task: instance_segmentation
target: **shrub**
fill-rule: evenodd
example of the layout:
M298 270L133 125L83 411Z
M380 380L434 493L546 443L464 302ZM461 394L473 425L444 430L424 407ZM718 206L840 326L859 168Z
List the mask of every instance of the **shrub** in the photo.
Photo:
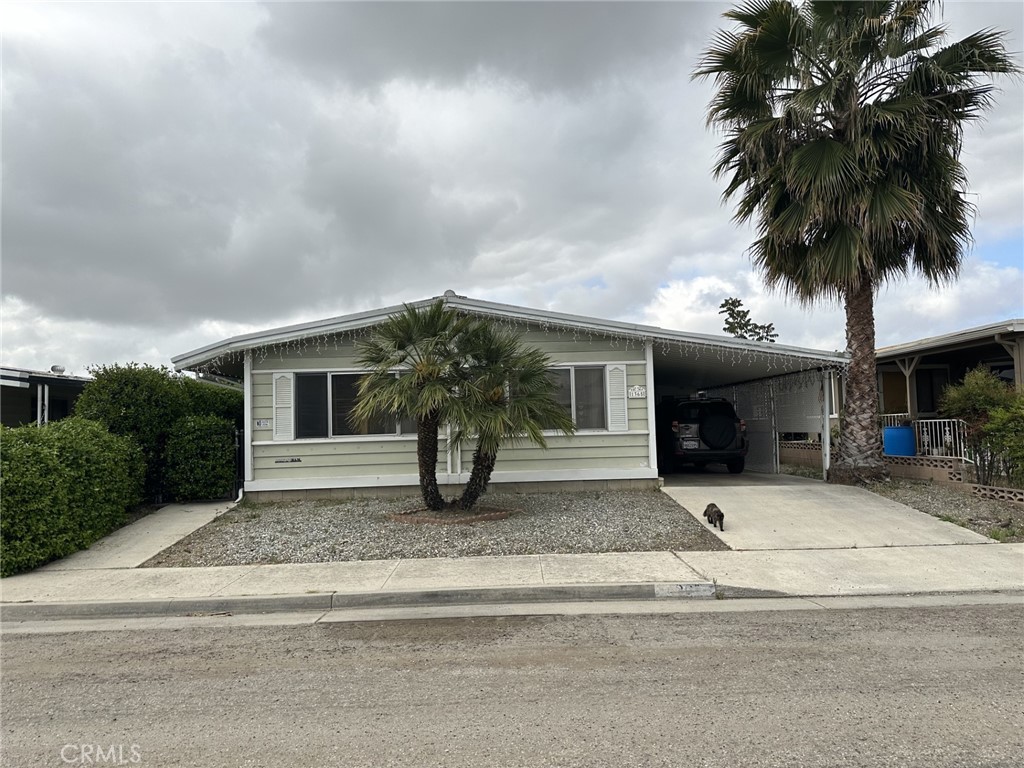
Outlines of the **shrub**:
M76 404L75 414L100 422L113 434L133 437L141 449L146 463L145 494L149 497L158 497L163 493L166 443L170 427L187 413L188 399L180 379L167 369L130 363L126 365L99 366L90 370L94 378L85 387Z
M171 431L167 446L167 477L168 489L174 498L181 500L210 499L223 497L231 492L235 476L235 425L229 420L213 415L186 416L177 422Z
M77 417L63 420L43 427L0 428L0 498L3 504L0 519L0 540L3 548L0 575L6 576L36 567L86 547L123 523L127 509L138 501L143 479L143 463L140 449L128 438L111 435L100 424Z
M57 448L61 464L69 472L68 505L76 520L76 525L91 543L124 524L127 510L140 503L142 495L145 466L141 451L133 439L109 433L102 424L79 417L74 417L50 424L46 429Z
M1024 488L1024 393L1015 395L1014 402L1008 407L997 408L990 413L989 420L984 429L985 441L992 453L999 458L1002 472L1014 487Z
M962 420L966 423L967 441L974 455L976 480L979 484L990 484L1000 462L1000 457L995 454L986 433L986 426L994 412L1012 407L1015 397L1012 387L984 367L979 366L966 374L961 384L948 387L943 394L939 411L945 416Z
M196 416L215 416L231 421L236 429L243 429L243 395L242 391L218 385L187 378L182 378L187 402L187 413Z

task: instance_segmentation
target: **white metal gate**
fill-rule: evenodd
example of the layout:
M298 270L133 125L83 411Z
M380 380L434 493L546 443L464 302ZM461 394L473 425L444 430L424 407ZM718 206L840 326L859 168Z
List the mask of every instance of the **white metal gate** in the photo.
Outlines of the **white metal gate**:
M746 421L749 446L746 462L746 468L753 471L774 473L778 471L777 443L774 422L774 412L770 382L764 381L732 386L708 391L709 395L729 399L734 405L738 417Z
M825 422L823 378L821 372L809 371L707 391L709 395L727 398L733 402L738 417L746 421L748 438L750 445L746 463L747 468L754 471L775 473L779 472L778 447L778 432L804 432L814 435L828 430Z

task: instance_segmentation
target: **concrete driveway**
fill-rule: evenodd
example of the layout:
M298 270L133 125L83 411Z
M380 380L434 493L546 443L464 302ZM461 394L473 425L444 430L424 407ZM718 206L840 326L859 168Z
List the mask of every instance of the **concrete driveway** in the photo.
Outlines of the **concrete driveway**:
M820 549L967 544L995 544L991 539L855 487L835 485L800 477L749 472L731 475L710 470L703 472L690 472L668 476L663 491L705 524L702 513L708 503L715 502L725 513L725 531L715 533L734 550Z

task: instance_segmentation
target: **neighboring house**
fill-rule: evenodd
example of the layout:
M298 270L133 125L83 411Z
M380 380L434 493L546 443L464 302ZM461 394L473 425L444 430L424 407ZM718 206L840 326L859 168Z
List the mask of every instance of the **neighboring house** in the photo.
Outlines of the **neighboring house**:
M935 417L938 413L942 392L947 386L961 382L966 372L981 365L1015 386L1020 391L1024 391L1024 319L1012 319L1001 322L878 349L876 353L881 413L890 414L908 414L911 419Z
M55 365L50 373L23 369L3 367L0 372L0 420L4 425L13 427L28 424L43 424L64 418L72 414L75 402L90 379L59 373L60 367Z
M827 460L828 383L833 372L845 369L846 355L731 338L689 333L487 302L458 296L449 290L443 298L452 310L488 318L522 332L525 341L544 350L567 385L567 406L574 417L578 432L572 436L551 434L546 451L522 441L500 451L491 483L594 482L601 487L658 485L655 403L660 396L696 394L697 390L730 398L747 424L751 445L747 469L778 471L778 432L825 432ZM350 495L358 488L412 488L418 484L414 425L395 419L382 419L356 435L347 421L362 370L356 365L355 342L403 307L397 306L235 337L174 357L174 367L241 380L245 393L245 492L262 497ZM443 432L437 478L442 485L465 483L471 467L471 447L449 446ZM425 306L436 299L413 302L412 306Z

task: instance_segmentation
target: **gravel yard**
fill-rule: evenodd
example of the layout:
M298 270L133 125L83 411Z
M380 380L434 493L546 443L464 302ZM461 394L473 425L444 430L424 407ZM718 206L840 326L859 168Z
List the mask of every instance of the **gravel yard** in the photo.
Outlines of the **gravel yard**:
M711 531L660 491L603 491L518 494L488 494L482 501L479 512L512 511L507 519L461 524L410 523L393 520L390 515L408 513L423 506L419 498L258 503L242 503L145 563L144 567L185 567L281 563L305 563L378 559L569 553L729 549Z
M889 482L872 484L869 488L872 492L949 522L954 523L991 538L1007 543L1024 542L1024 507L1009 502L977 498L967 490L955 487L894 477Z

